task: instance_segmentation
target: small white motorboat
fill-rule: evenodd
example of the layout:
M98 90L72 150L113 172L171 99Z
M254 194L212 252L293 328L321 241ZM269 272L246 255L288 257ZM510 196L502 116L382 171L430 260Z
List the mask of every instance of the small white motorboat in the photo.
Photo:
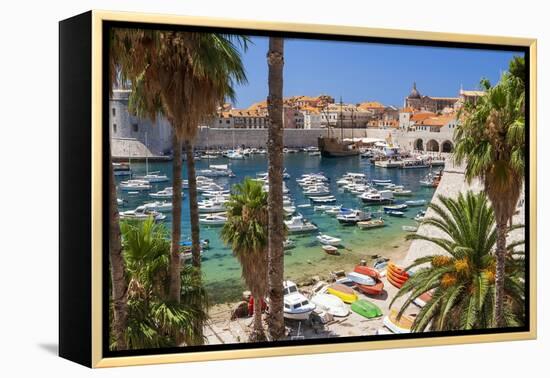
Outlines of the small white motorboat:
M404 202L407 206L411 207L415 207L424 206L426 203L426 201L421 199L422 200L408 200Z
M314 203L331 203L336 202L336 197L331 195L327 196L311 197L308 198Z
M199 213L218 213L223 212L226 210L225 205L224 203L215 201L204 201L200 203L199 202L198 209Z
M284 317L289 319L298 320L307 320L312 312L316 309L316 305L310 302L304 295L299 292L297 287L295 283L291 281L284 281L284 288L283 292L284 296Z
M302 215L296 215L298 216L293 216L290 220L284 221L290 234L295 233L302 233L313 232L317 230L317 226L310 222L304 219Z
M217 226L224 225L227 221L227 217L223 215L219 214L206 214L208 215L204 215L199 218L199 222L200 224Z
M235 175L234 174L227 164L223 164L225 165L210 165L209 168L200 170L197 171L197 175L200 175L206 177L232 177Z
M335 210L339 211L341 209L342 205L318 205L314 206L314 211L318 211L325 212L329 210Z
M369 229L374 228L383 227L385 224L383 219L379 218L380 219L374 219L366 221L363 221L357 222L357 226L361 229Z
M371 214L360 210L352 210L347 212L342 212L337 215L337 219L341 224L348 225L354 225L358 223L358 222L370 220L372 218Z
M370 276L355 272L350 272L345 276L355 283L362 285L372 286L376 284L376 280Z
M296 207L294 206L285 206L284 205L283 210L286 216L290 216L294 214L296 210Z
M336 317L346 317L349 313L349 309L341 299L334 295L325 293L317 294L311 298L311 302L316 305L317 309L328 313Z
M322 245L322 249L328 254L333 255L338 255L340 254L337 247L330 245Z
M161 174L158 172L152 172L140 177L137 178L146 181L150 183L157 183L170 181L167 175Z
M340 238L332 237L328 235L324 234L319 234L316 238L321 244L325 245L329 245L336 246L340 245L341 241L341 239Z

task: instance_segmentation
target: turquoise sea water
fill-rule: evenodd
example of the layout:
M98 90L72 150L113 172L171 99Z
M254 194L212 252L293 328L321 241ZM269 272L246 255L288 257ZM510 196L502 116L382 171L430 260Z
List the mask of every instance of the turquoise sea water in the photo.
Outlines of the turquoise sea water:
M354 226L341 226L335 218L313 210L313 206L307 208L298 208L296 210L319 227L319 231L342 239L341 256L326 255L315 238L318 232L301 235L290 235L296 247L285 252L285 277L298 281L312 275L325 275L331 270L349 268L364 258L376 254L389 257L403 251L408 244L405 239L406 232L402 231L402 225L417 225L413 219L417 212L423 208L416 207L407 209L404 219L382 215L386 227L367 230L362 230ZM368 179L391 179L393 183L401 185L413 191L413 196L396 198L397 202L412 199L425 199L428 203L433 195L434 189L421 187L419 182L427 173L429 169L388 169L376 167L367 160L356 157L334 159L312 156L302 152L285 154L285 167L291 178L285 181L295 205L311 203L303 194L295 179L305 173L322 172L332 180L329 185L332 193L338 198L336 203L351 208L364 208L374 211L381 209L376 206L366 206L353 194L338 189L336 182L345 172L359 172L367 174ZM217 303L238 300L244 288L240 276L240 266L230 250L221 241L218 236L221 227L201 226L201 238L210 240L210 248L203 254L203 273L212 302ZM196 162L197 169L207 168L209 164L229 164L236 176L232 178L215 178L216 182L228 188L246 177L256 177L256 173L267 171L267 160L265 155L254 155L244 160L229 160L223 157L208 160L203 159ZM118 197L126 200L121 210L133 209L145 202L154 200L145 192L134 195L119 191ZM190 236L190 230L188 194L186 190L182 213L182 240ZM149 162L149 171L160 171L171 177L172 162ZM145 174L145 163L131 163L134 175ZM171 185L171 182L153 184L152 193ZM164 222L169 230L171 226L170 213L164 213L168 216ZM184 179L187 171L184 161L183 168Z

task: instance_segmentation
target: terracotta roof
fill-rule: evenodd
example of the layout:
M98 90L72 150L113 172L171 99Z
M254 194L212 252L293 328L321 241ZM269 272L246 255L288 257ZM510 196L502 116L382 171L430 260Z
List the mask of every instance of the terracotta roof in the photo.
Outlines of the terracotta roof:
M360 103L358 107L361 108L385 108L385 107L382 103L375 101L371 101L373 102L366 102Z
M428 118L436 116L436 114L431 112L421 112L417 113L414 113L410 118L410 120L416 122L420 122Z
M456 119L456 115L451 115L431 117L430 117L423 120L419 123L416 125L429 126L442 127L449 123L451 121L455 119Z

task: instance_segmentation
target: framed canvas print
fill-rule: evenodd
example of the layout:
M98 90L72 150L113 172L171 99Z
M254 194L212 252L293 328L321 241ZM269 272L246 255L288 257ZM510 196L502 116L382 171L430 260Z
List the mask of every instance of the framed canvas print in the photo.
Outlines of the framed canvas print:
M536 40L530 39L303 24L270 23L176 16L92 11L60 22L60 282L59 355L92 368L129 365L528 339L536 337Z

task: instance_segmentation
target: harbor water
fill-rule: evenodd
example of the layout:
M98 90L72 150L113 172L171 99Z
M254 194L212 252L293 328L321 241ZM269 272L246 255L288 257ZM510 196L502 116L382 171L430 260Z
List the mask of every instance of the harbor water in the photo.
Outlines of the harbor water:
M310 156L307 152L285 153L285 169L291 178L285 181L297 211L320 228L315 232L288 236L294 243L294 248L285 251L285 277L299 282L314 275L326 276L329 271L349 268L363 259L369 259L376 255L392 258L405 251L410 242L405 239L407 232L402 230L402 226L417 226L414 216L426 207L413 207L406 210L404 218L393 217L380 213L385 222L385 227L363 230L357 227L340 225L336 218L314 210L313 205L304 195L295 180L303 174L321 172L331 180L329 184L331 192L337 199L337 204L347 208L360 209L373 212L382 211L382 206L365 205L356 195L344 191L336 185L336 181L347 172L365 173L369 181L373 179L390 179L395 185L402 185L413 192L411 196L394 198L396 203L408 200L424 199L429 204L435 189L420 186L419 181L429 172L429 168L407 169L389 169L376 167L367 159L363 159L358 156L345 158L326 158L319 156ZM219 238L221 227L201 225L201 239L208 239L210 248L203 253L203 274L212 304L238 300L244 288L241 278L240 266L232 252ZM255 178L257 173L267 171L267 155L256 154L241 160L229 160L223 157L195 161L197 170L207 168L209 164L228 164L236 176L214 178L215 182L227 188L247 177ZM153 201L149 194L173 185L169 182L154 183L152 190L131 194L118 190L118 198L125 200L120 211L133 209L144 203ZM342 239L339 256L327 255L316 238L318 231ZM187 190L184 190L185 197L182 209L182 241L190 237L189 204ZM171 177L172 169L172 162L149 162L149 171L159 171ZM134 175L139 176L146 172L145 162L132 162L131 167ZM171 226L171 213L164 213L168 216L163 222L169 231ZM183 166L183 177L187 178L186 165L184 161Z

